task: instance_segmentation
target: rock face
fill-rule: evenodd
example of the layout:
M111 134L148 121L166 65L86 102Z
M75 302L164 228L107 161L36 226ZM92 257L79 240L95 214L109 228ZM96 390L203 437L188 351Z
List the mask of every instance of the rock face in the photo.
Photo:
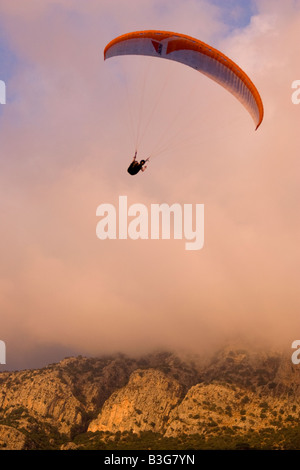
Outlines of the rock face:
M42 369L0 373L0 449L71 449L79 447L75 437L87 432L87 439L101 439L103 435L137 434L150 431L172 439L182 435L200 435L204 437L222 433L243 435L248 432L267 432L298 425L300 416L300 367L292 364L290 358L278 353L256 352L226 347L209 358L192 357L184 360L171 353L150 354L141 358L131 358L121 355L97 358L68 358Z
M24 434L16 429L9 426L1 425L0 426L0 448L1 450L5 449L10 450L22 450L26 448L26 438Z
M34 417L36 416L45 420L50 424L58 425L60 432L68 432L73 425L80 425L82 422L82 405L79 400L75 398L67 384L59 377L56 371L44 370L39 373L35 373L21 372L8 375L7 380L2 382L0 398L0 406L4 417L8 417L19 409L20 418L28 414Z
M198 384L190 389L182 402L174 409L169 418L165 432L165 436L176 436L180 434L204 434L215 429L229 429L236 428L242 433L250 430L255 431L259 431L266 428L276 427L281 424L276 419L279 415L282 421L288 418L296 422L298 420L300 407L295 405L296 401L286 402L280 398L275 398L271 396L262 396L245 389L226 385L214 384Z
M136 370L131 376L127 385L120 390L113 393L111 397L106 401L97 419L92 421L88 427L88 431L108 431L113 432L122 431L129 431L138 432L151 430L157 432L163 432L171 410L179 403L182 395L182 387L176 380L169 378L161 372L154 369Z
M96 417L106 401L115 391L120 389L127 384L132 373L138 369L145 370L149 368L161 369L171 378L175 376L179 377L182 390L186 391L192 385L196 384L199 379L199 373L193 365L184 363L177 357L169 353L158 353L139 358L130 358L121 354L96 358L71 357L39 370L27 370L15 372L0 372L0 424L9 426L13 429L19 430L38 448L62 448L61 436L65 435L68 440L78 433L85 432L90 422ZM7 448L7 439L3 437L4 447ZM0 450L1 448L1 434L5 431L0 429ZM169 409L167 403L164 408Z

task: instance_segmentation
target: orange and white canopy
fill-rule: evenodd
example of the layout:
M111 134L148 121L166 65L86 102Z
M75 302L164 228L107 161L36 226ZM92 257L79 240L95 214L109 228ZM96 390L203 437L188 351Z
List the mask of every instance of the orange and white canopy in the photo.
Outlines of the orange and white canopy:
M149 30L129 33L118 37L114 39L105 47L104 54L104 59L121 55L141 55L157 57L176 61L191 67L201 72L222 86L235 96L248 111L252 117L255 123L256 129L260 126L264 115L262 100L254 84L241 68L234 62L219 51L201 41L188 36L172 32Z

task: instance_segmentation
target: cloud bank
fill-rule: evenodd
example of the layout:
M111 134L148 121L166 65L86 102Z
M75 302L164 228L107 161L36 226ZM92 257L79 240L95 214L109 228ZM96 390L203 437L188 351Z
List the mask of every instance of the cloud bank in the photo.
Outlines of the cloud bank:
M127 5L121 1L31 1L25 2L0 2L4 59L9 54L14 57L13 63L3 59L0 70L1 79L10 67L7 81L7 102L0 115L1 167L0 174L1 210L0 285L1 339L7 343L7 367L29 367L57 360L68 354L99 354L117 351L136 353L159 348L201 352L237 337L288 349L299 329L299 187L298 126L300 109L291 102L291 82L299 77L297 41L300 24L300 2L256 1L246 13L242 8L244 2L235 2L234 28L218 2L144 0ZM254 132L252 121L234 98L209 80L177 64L153 63L128 57L128 61L103 61L103 49L112 38L129 31L152 28L178 31L198 38L222 50L245 70L259 89L265 106L265 118L259 131ZM102 203L117 204L119 195L127 195L129 203L205 204L205 243L202 251L188 253L179 240L99 240L96 236L96 207ZM134 150L129 100L138 112L138 98L144 85L141 157L163 136L160 147L165 151L155 157L144 174L131 179L126 171ZM157 107L154 93L161 93Z

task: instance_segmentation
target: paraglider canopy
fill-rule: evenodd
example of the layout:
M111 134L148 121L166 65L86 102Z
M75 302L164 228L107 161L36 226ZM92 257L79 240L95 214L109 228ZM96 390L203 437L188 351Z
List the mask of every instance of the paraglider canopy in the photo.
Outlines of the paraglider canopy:
M191 67L207 76L225 88L237 98L253 118L257 130L263 119L264 112L261 98L258 91L253 83L243 70L235 63L218 50L197 39L178 33L163 31L148 30L128 33L114 39L105 47L104 54L104 60L113 56L128 55L141 55L157 57L176 61Z

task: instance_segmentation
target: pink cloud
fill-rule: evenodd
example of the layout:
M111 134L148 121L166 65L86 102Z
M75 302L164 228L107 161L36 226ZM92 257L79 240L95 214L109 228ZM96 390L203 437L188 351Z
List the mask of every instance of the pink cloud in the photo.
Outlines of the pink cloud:
M270 341L277 345L290 346L298 327L299 297L296 281L299 277L299 209L298 108L291 103L291 82L298 78L296 42L300 24L299 5L289 1L284 11L280 2L257 2L259 12L245 29L230 32L220 21L219 9L204 2L156 2L147 0L130 4L135 14L125 9L124 2L26 2L26 8L13 2L0 5L1 16L7 40L20 60L16 73L8 85L15 95L13 102L6 106L1 117L1 262L0 275L1 339L9 342L8 356L20 350L20 342L25 336L24 351L34 350L39 344L56 344L80 352L94 354L118 350L133 352L155 348L189 348L196 351L237 335L244 335L251 341ZM130 179L126 171L133 149L129 134L129 111L124 89L112 87L116 70L126 75L130 93L141 87L142 71L148 64L131 58L120 65L103 61L103 47L116 35L132 30L151 27L186 32L216 46L241 65L257 85L265 105L265 119L259 131L254 132L252 121L234 98L202 76L171 64L173 72L155 118L145 133L144 153L184 103L174 136L172 126L167 131L176 145L153 160L141 178ZM96 207L103 202L117 203L121 194L127 195L130 203L205 203L205 245L202 251L191 253L185 252L183 241L101 241L96 238ZM144 120L152 109L155 90L161 85L158 74L168 79L168 64L151 64L152 80L147 82ZM182 128L189 122L182 136L176 132Z

